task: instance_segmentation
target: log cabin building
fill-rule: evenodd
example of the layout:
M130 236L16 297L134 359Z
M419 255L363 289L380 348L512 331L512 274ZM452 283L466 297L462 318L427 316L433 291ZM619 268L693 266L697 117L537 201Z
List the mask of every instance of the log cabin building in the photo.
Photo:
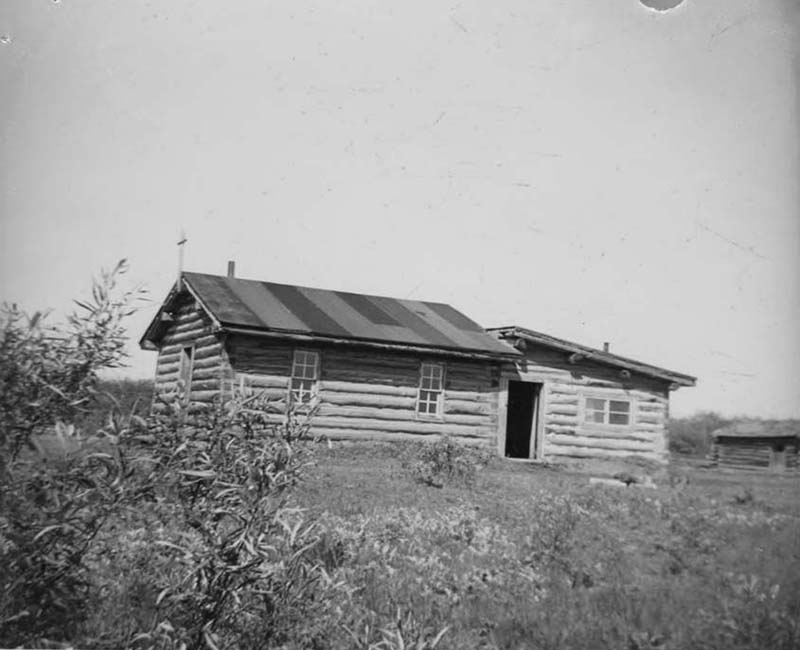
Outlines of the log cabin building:
M155 393L184 399L188 408L199 408L245 387L260 390L284 412L292 404L316 404L311 430L332 439L415 440L446 434L459 441L495 446L500 455L523 459L641 456L660 461L667 460L665 427L670 389L694 385L694 378L517 327L486 330L450 305L301 287L236 278L230 263L227 277L184 271L169 293L139 343L144 349L157 350Z
M781 474L800 475L800 430L796 423L760 421L734 423L713 432L709 458L717 468L727 469L761 471Z
M498 446L507 456L539 459L550 458L617 458L636 456L660 462L667 461L666 421L668 417L670 392L682 386L695 386L696 378L610 353L607 343L602 351L520 327L502 327L489 330L494 336L523 352L523 358L502 367L499 397Z

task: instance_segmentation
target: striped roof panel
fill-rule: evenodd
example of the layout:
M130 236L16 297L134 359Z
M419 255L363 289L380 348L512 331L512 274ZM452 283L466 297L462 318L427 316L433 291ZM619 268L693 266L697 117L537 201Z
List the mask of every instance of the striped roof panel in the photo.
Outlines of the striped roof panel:
M435 349L485 353L510 357L519 354L514 348L499 341L465 315L446 304L399 299L318 289L197 273L185 272L183 276L185 282L222 326L295 334L317 335L326 337L428 347Z

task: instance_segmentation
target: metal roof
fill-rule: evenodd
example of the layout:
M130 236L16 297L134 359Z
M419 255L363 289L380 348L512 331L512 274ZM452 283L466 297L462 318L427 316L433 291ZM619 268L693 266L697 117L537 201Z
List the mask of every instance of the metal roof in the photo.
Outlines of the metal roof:
M734 423L716 430L712 434L712 438L789 438L793 437L800 438L800 422L796 421L747 421Z
M518 351L493 337L471 319L447 304L383 297L190 272L186 272L181 276L185 286L216 321L222 330L279 334L289 337L308 336L330 341L375 343L426 348L441 352L470 352L496 357L514 358L521 356ZM177 293L174 288L142 339L142 345L160 340L159 325L162 313Z
M517 338L525 341L575 354L583 358L638 373L643 375L665 380L684 386L695 386L697 378L680 373L586 346L561 339L525 328L516 326L489 328L488 331L501 338Z

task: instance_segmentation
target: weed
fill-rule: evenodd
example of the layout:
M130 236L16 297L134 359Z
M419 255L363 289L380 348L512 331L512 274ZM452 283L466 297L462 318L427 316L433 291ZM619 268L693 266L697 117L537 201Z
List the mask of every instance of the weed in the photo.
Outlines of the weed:
M408 448L401 461L403 469L417 481L428 486L441 487L447 484L475 486L478 470L488 463L490 456L486 449L467 446L456 442L446 435L442 435L436 441L419 443Z

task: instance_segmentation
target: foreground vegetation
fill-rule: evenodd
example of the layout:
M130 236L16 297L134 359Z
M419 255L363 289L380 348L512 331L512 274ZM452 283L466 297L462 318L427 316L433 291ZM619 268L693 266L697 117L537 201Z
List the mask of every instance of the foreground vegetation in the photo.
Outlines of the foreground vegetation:
M661 475L655 488L592 485L585 473L514 463L443 440L421 445L332 444L308 439L308 417L294 414L283 427L268 425L269 405L256 393L243 393L206 411L187 411L175 398L158 417L150 417L129 394L146 386L102 384L97 373L122 362L123 320L137 294L115 294L120 268L102 278L66 325L57 327L13 309L3 312L0 356L0 646L108 648L283 648L287 649L608 648L800 648L800 490L795 479L749 477L735 480L696 470Z

